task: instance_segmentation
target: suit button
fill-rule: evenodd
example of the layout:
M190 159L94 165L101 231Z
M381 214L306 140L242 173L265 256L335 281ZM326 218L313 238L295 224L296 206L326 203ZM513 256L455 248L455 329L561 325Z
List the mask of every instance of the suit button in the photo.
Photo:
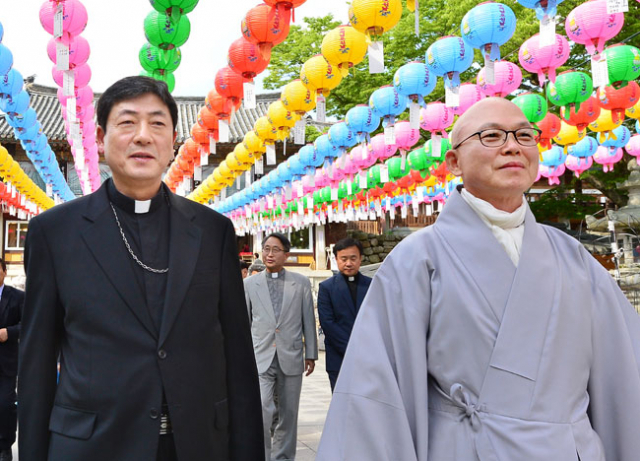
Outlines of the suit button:
M161 359L165 359L167 356L167 354L165 350L164 349L160 349L158 352L158 357Z
M149 415L151 419L157 419L159 415L158 411L155 409L151 409Z

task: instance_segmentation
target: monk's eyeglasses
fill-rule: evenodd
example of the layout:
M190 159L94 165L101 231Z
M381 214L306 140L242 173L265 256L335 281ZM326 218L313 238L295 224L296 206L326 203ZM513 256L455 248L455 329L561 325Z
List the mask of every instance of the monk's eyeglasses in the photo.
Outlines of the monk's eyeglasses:
M284 250L280 248L276 247L264 247L262 250L263 254L270 254L276 255L281 253L285 251Z
M478 136L480 141L483 146L492 148L501 147L506 143L509 133L512 133L517 143L525 147L537 146L542 132L540 129L532 127L527 127L515 130L491 129L482 130L474 133L469 136L452 148L456 149L465 142L473 137Z

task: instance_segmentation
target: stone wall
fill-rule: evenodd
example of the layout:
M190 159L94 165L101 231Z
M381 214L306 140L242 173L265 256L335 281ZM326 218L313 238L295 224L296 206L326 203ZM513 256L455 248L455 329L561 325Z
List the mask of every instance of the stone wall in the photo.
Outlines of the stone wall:
M392 250L406 235L397 233L393 233L381 235L370 234L356 230L347 231L348 236L360 241L363 247L363 259L362 264L363 266L382 262L389 254Z

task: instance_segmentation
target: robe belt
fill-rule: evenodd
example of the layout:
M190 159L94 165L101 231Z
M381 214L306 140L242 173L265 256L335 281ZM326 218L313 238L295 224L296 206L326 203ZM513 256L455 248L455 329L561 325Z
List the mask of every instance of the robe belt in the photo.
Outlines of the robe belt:
M439 406L443 406L442 410L459 413L460 417L459 421L468 420L472 428L475 432L479 431L482 424L480 413L485 412L485 405L479 404L473 401L472 394L461 384L455 383L451 386L449 395L445 392L436 384L434 380L430 380L431 387L436 391L436 395L440 397L438 400Z

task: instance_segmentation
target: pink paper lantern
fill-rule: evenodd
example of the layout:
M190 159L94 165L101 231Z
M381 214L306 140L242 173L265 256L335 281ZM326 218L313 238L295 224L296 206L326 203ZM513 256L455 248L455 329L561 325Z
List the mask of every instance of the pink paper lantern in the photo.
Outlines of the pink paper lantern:
M606 41L616 36L622 28L624 23L624 13L607 14L607 0L590 0L581 4L571 11L567 16L565 24L565 28L569 39L577 43L585 45L588 53L592 55L602 52Z
M385 137L383 133L381 133L371 138L370 146L372 155L375 159L384 160L392 156L396 153L398 149L397 145L385 145ZM398 124L396 124L396 139L397 141L397 128Z
M39 13L39 19L44 29L50 34L54 35L54 20L57 6L59 2L63 6L62 32L72 36L79 34L86 28L88 17L86 9L82 3L78 0L67 0L60 2L48 0L41 5Z
M344 159L343 162L342 169L345 173L350 178L356 173L360 170L359 169L352 160L351 155L347 154Z
M594 161L599 164L603 166L603 170L605 173L613 170L615 164L621 160L623 156L623 150L619 148L612 150L604 146L599 146L596 151L593 157Z
M430 132L432 136L435 134L440 134L447 139L448 135L445 130L453 124L454 116L453 108L447 107L443 102L433 102L428 104L420 111L420 125L423 130Z
M85 87L74 89L74 96L76 99L76 105L81 107L86 106L93 103L94 98L94 94L90 86L85 86ZM63 89L59 88L57 92L58 99L63 107L66 107L68 99L72 97L72 96L63 96Z
M74 88L81 88L87 86L91 78L91 70L88 64L84 64L73 69L74 75ZM63 87L64 82L63 71L56 70L56 66L53 66L52 71L53 78L55 82L59 87Z
M495 84L489 84L485 78L486 70L484 67L479 71L477 78L477 83L483 93L489 96L493 96L504 97L516 90L520 85L522 81L522 72L518 66L508 61L498 61L494 63L495 68L494 72L495 78Z
M80 36L75 36L70 39L69 45L69 68L72 69L87 62L90 55L90 47L87 40ZM52 38L49 41L47 47L47 52L50 59L53 63L57 63L56 44L56 40Z
M461 115L467 110L474 104L482 99L484 99L486 96L481 90L477 84L471 83L464 83L460 86L459 93L459 100L460 106L452 108L455 115Z
M310 176L304 176L302 180L303 192L305 195L313 193L316 189L315 183L313 182L313 178Z
M350 153L351 161L361 170L369 167L375 163L377 159L373 154L371 143L365 146L359 145L353 148Z
M631 137L629 141L625 147L625 150L631 155L635 157L636 157L640 156L640 134L636 134Z
M559 185L560 183L559 178L565 173L566 169L565 165L561 164L556 167L552 167L539 164L539 175L548 179L549 185Z
M321 168L316 169L315 182L315 187L317 188L321 188L326 186L330 184L330 179L327 175L327 170L323 167Z
M420 129L412 129L410 122L406 121L400 121L395 124L395 130L396 146L400 151L405 153L411 149L420 139Z
M587 157L578 157L571 155L567 155L567 159L565 161L565 165L569 170L573 171L575 175L579 178L582 173L590 168L593 164L593 156Z
M551 82L555 82L556 76L556 69L564 64L568 59L570 52L570 48L568 42L564 36L557 34L554 44L541 47L539 34L535 34L523 43L519 50L519 61L521 66L527 71L538 75L539 83L542 87L545 81L547 75Z

